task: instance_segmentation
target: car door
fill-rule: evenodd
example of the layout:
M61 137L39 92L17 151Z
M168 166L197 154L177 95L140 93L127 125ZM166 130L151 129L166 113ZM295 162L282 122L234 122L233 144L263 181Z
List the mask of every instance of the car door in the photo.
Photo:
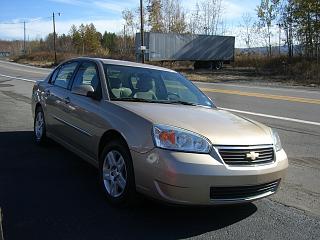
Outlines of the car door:
M99 141L99 134L103 126L103 122L100 116L102 113L101 109L103 104L101 102L102 95L100 77L98 69L95 62L91 61L84 61L80 65L74 78L71 90L68 94L70 101L68 107L70 111L66 120L71 123L73 127L70 135L72 138L73 145L79 149L84 153L94 158L95 158L97 142ZM96 98L80 95L73 90L81 85L87 85L92 86Z
M67 120L68 109L68 105L70 101L68 93L72 78L78 65L78 62L72 62L68 62L64 64L55 70L50 81L51 87L48 88L45 93L46 95L46 112L48 129L49 133L62 140L68 140L68 134L69 124Z

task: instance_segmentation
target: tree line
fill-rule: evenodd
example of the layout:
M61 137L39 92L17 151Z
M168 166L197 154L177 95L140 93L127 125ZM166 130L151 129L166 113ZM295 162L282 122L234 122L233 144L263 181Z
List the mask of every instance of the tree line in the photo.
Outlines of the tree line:
M320 0L261 0L259 4L256 8L255 15L247 13L243 15L241 23L237 31L232 34L243 41L246 47L250 49L262 43L266 47L268 56L272 56L274 47L282 45L287 46L288 57L292 57L294 53L294 48L299 47L301 54L308 58L319 58L320 28ZM146 31L169 33L169 32L178 33L219 35L225 35L228 29L224 20L224 0L200 0L194 5L193 9L185 9L182 4L181 0L144 0L143 16ZM124 9L122 15L124 22L123 29L119 29L118 33L111 33L106 31L103 33L98 32L93 23L79 26L72 25L68 34L56 35L58 52L70 52L85 55L91 54L108 55L129 53L134 55L134 41L135 35L140 29L140 10L138 6L132 9ZM29 51L53 51L53 34L49 34L46 38L35 41L29 41ZM279 42L275 42L275 38L279 31ZM286 39L282 39L284 35Z
M253 21L253 18L247 13L243 15L241 28L242 26L241 36L245 43L247 48L249 49L257 44L257 41L264 41L264 45L266 46L268 55L272 56L272 37L278 33L280 37L282 32L285 36L284 43L287 47L288 58L291 58L294 54L294 48L303 56L307 58L319 58L320 50L320 0L261 0L260 4L256 7L256 13L259 21ZM279 45L283 45L283 40L279 39ZM256 36L260 34L260 38Z
M70 29L68 34L62 34L60 35L56 34L56 48L58 52L70 52L82 55L92 54L93 53L102 55L106 55L114 52L122 48L122 44L123 40L119 36L114 33L109 32L105 31L103 34L97 31L97 30L93 23L88 24L81 24L80 26L72 25ZM53 51L53 45L54 38L53 33L49 33L45 39L30 41L29 46L29 51Z
M143 14L145 21L145 28L149 31L167 33L172 32L177 33L204 34L215 35L219 34L223 35L225 32L225 27L223 19L223 8L222 4L223 0L201 0L196 2L193 9L185 9L182 5L181 0L146 0L144 5ZM140 21L140 8L137 7L132 9L126 9L122 12L122 16L129 34L134 34L139 27Z
M242 22L237 31L233 33L243 41L248 49L263 44L266 48L268 57L272 55L274 47L279 46L286 45L289 58L293 56L295 47L299 54L308 58L319 58L320 30L320 0L261 0L255 11L255 16L245 12L242 18ZM143 14L146 21L146 27L148 31L168 33L170 32L179 33L218 35L224 35L229 32L224 20L224 0L201 0L197 2L192 10L183 8L180 0L147 0L146 6L143 10ZM126 28L130 30L127 32L133 36L139 26L140 21L139 16L140 9L137 7L133 9L126 9L122 13ZM279 33L279 42L274 41ZM282 38L285 34L285 39Z

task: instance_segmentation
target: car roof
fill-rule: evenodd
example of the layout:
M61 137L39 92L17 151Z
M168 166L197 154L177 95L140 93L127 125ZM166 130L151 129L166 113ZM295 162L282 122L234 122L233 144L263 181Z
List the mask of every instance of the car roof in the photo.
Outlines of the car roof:
M169 69L152 65L139 63L135 62L119 60L110 59L100 58L84 57L80 57L78 58L70 59L67 61L74 60L78 60L76 59L83 60L90 60L99 61L104 64L115 65L127 66L132 67L144 68L158 70L170 72L176 72L173 70Z

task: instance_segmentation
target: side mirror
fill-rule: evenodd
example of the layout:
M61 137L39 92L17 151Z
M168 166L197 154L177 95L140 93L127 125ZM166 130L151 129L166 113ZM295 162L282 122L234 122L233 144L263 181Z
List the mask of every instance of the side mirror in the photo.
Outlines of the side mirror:
M101 100L101 93L93 91L88 91L87 93L87 97L89 97L95 100Z
M72 89L72 93L83 96L87 96L92 95L94 94L94 90L92 86L90 85L78 85L80 86L76 86Z

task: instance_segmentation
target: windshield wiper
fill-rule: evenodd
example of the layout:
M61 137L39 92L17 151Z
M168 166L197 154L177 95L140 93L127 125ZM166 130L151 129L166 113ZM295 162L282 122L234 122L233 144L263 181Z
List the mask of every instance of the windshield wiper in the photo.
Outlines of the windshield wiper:
M137 98L133 98L125 97L123 98L118 98L112 99L110 100L119 101L124 101L141 102L155 103L172 104L179 104L193 106L200 106L197 104L193 103L179 100L167 101L168 100L162 101L149 99Z
M199 105L191 102L188 102L179 100L175 100L173 101L166 101L162 103L173 104L179 104L193 106L197 106Z
M139 102L143 102L154 103L158 103L159 101L152 100L140 98L133 98L126 97L122 98L115 98L110 100L117 101L126 101Z

